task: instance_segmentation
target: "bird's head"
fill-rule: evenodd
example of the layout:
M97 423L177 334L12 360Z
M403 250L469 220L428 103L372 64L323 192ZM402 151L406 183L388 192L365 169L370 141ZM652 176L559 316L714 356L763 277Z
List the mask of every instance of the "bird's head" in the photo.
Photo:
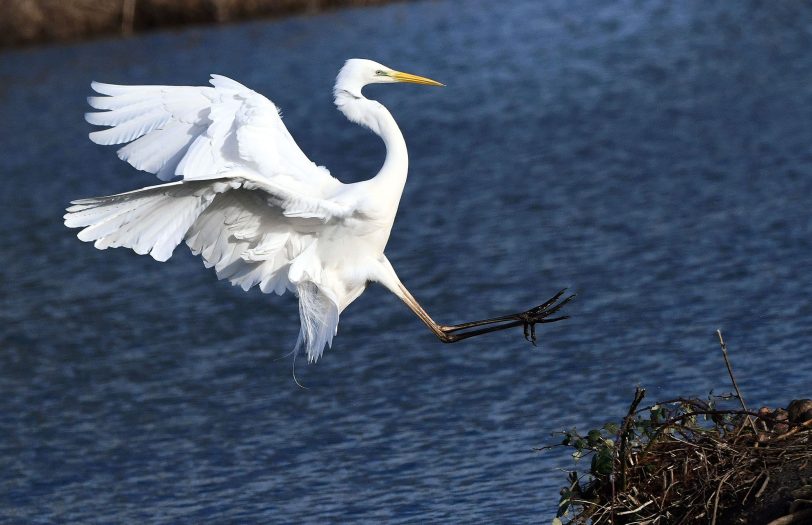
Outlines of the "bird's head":
M391 83L402 82L436 86L445 86L443 84L428 78L398 71L371 60L354 58L348 60L339 72L336 82L335 89L336 94L343 91L355 97L361 97L361 89L366 85L376 83Z

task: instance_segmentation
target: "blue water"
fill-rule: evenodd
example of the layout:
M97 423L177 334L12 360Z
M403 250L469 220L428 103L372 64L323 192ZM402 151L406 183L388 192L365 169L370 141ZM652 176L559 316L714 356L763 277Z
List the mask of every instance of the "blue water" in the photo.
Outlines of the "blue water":
M536 453L531 448L551 441L550 433L573 425L586 428L623 415L637 383L648 387L650 400L731 390L714 332L723 328L746 402L776 405L812 393L812 52L812 7L805 3L628 1L610 4L594 0L496 3L482 1L410 3L281 20L163 32L134 37L0 53L0 225L0 521L10 523L549 522L566 476L555 468L571 464L565 453ZM387 253L408 287L442 323L459 321L531 307L565 285L578 292L567 322L543 327L539 349L524 343L519 329L449 346L439 344L397 299L374 286L346 311L334 346L316 366L298 362L297 375L307 390L295 386L289 357L298 329L296 300L231 289L182 248L164 265L124 250L96 251L60 224L64 206L73 198L124 191L156 182L87 140L83 113L91 79L122 83L203 84L211 71L231 76L274 99L304 151L345 182L368 178L383 160L379 139L346 121L330 104L333 78L344 59L358 55L443 81L447 89L377 85L366 92L387 105L401 124L411 151L411 173Z

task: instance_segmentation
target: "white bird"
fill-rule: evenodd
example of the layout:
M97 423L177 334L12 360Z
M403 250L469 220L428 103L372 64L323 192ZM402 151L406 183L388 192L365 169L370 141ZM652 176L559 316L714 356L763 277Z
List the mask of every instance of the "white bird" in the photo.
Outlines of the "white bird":
M177 176L180 180L115 195L73 201L64 217L66 226L83 228L77 236L83 241L94 241L97 249L124 246L163 262L170 258L176 246L184 240L194 254L201 256L206 267L214 267L218 277L248 290L257 285L264 293L290 291L298 295L301 326L296 349L304 348L311 363L317 360L336 333L340 315L364 290L370 282L379 282L406 303L442 342L455 342L475 335L524 325L525 337L535 341L535 324L563 319L549 317L572 298L559 301L563 290L540 306L522 313L456 325L438 325L404 287L384 253L407 177L408 161L406 143L396 122L384 105L364 97L361 90L367 84L405 82L437 86L444 85L431 79L396 71L370 60L351 59L340 69L334 89L335 105L351 121L370 129L386 143L386 158L380 171L372 179L345 185L305 156L282 122L277 108L270 100L235 81L212 74L211 87L114 85L94 82L91 87L101 95L88 98L89 105L100 111L85 114L87 122L109 128L89 133L91 141L105 145L130 143L118 150L118 156L139 170L149 171L165 182Z

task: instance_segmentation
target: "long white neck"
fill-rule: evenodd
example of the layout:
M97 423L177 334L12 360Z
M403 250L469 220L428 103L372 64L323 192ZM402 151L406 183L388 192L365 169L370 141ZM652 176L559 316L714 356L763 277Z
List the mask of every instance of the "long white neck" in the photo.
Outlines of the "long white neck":
M335 86L335 103L339 110L351 121L368 128L383 139L386 149L386 157L383 165L373 181L381 190L394 199L396 205L401 196L408 172L408 154L404 138L396 122L388 110L379 102L365 98L360 92L360 86L342 86L340 82Z

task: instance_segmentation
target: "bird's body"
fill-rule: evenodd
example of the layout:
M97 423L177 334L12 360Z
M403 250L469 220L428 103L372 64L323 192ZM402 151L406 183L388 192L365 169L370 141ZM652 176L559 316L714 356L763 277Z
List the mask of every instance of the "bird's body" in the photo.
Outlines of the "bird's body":
M371 83L409 82L441 86L435 81L395 71L370 60L350 59L340 71L334 90L336 106L352 121L366 127L384 139L387 156L378 174L366 181L345 185L305 157L283 124L276 106L263 96L228 78L212 75L211 87L162 86L123 86L93 83L93 88L105 97L89 97L90 106L103 111L86 114L88 123L110 127L89 135L98 144L130 143L117 151L121 159L166 181L179 176L180 180L121 194L74 201L65 216L66 226L83 228L78 237L101 249L123 246L165 262L176 246L183 241L223 278L247 290L257 285L265 293L290 291L298 295L301 324L298 346L305 349L310 361L317 360L336 332L340 313L362 293L369 282L380 282L399 297L446 343L470 336L450 332L511 320L510 325L538 323L551 312L545 307L526 318L512 316L447 327L434 322L403 286L384 253L407 177L408 157L405 141L393 117L384 106L361 95L362 86ZM477 329L473 335L502 328Z

